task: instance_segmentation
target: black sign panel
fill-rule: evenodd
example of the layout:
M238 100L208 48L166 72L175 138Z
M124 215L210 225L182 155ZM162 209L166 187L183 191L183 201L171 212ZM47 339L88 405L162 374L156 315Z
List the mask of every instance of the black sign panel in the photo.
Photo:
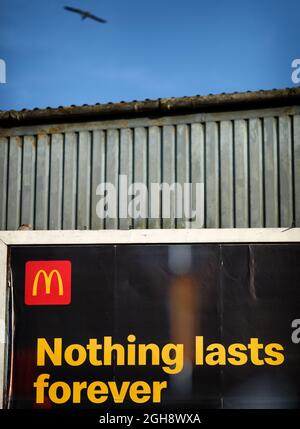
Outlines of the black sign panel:
M8 384L9 408L69 408L176 407L183 406L203 408L300 408L300 290L300 244L171 245L13 246L10 250L12 281L11 319L12 325L10 352L11 358L11 371Z

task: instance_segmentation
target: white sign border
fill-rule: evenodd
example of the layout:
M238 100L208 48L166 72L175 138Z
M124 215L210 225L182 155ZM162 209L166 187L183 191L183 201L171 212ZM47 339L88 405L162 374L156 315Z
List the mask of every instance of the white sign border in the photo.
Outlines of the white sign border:
M75 230L69 231L65 230L37 231L0 231L0 329L5 332L0 332L0 408L3 407L4 382L6 338L6 295L8 284L7 272L8 262L8 247L14 245L69 245L114 244L169 244L182 243L186 244L199 243L285 243L300 243L300 228L293 228L289 229L279 228L246 228L242 229L151 229L143 230L139 229L133 230L101 230L85 231Z

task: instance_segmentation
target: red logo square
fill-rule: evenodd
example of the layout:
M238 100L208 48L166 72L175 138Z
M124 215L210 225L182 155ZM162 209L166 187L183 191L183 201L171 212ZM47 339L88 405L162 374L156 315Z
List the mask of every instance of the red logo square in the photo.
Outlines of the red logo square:
M59 260L57 261L27 261L25 268L25 305L67 305L71 303L71 261L67 260Z

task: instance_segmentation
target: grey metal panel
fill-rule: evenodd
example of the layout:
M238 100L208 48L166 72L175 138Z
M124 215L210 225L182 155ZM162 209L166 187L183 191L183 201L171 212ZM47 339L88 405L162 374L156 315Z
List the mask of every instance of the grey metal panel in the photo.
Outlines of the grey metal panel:
M77 173L78 177L77 205L77 229L90 229L90 203L91 181L91 133L86 131L79 132L78 164L78 169Z
M10 139L9 158L9 165L8 188L7 215L7 230L16 230L20 225L21 215L20 217L21 201L21 178L22 156L23 143L21 137L13 137Z
M204 148L204 135L203 124L196 123L191 125L191 182L196 185L196 184L200 184L204 186L205 175ZM190 225L194 228L198 228L203 227L204 218L205 204L204 194L199 196L196 192L198 192L198 188L193 188L192 203L192 210L195 211L197 207L196 206L196 199L198 199L200 203L200 208L203 212L203 218L198 216Z
M221 190L221 228L234 228L234 200L233 177L234 174L233 169L233 127L231 121L222 121L220 124L220 171L219 173L222 178L220 182Z
M105 182L105 166L106 152L105 148L106 142L105 132L100 130L98 131L93 131L92 148L92 178L91 201L91 229L104 229L104 221L103 217L97 216L96 210L100 197L96 195L96 192L98 185Z
M44 230L48 229L49 191L49 167L50 145L50 139L49 135L39 135L37 138L37 156L36 179L36 190L35 213L35 229L40 230Z
M76 229L77 207L77 200L76 196L77 190L77 171L78 139L76 133L67 133L65 136L64 177L63 192L63 229Z
M162 159L162 182L171 186L175 183L175 126L163 126ZM172 192L168 193L165 187L162 190L162 220L163 228L175 228L175 203ZM169 218L166 216L169 211ZM170 201L170 205L165 202Z
M147 129L139 127L134 130L134 183L144 184L148 188L147 179L148 172L147 169L147 157L148 153L147 146ZM138 219L134 219L134 228L142 228L142 229L147 227L147 218L141 217L136 218ZM147 207L145 207L145 204L142 204L148 212L148 201L146 200ZM137 198L141 197L140 192L134 194L138 197Z
M35 192L35 174L36 152L36 140L34 136L24 136L23 153L23 157L22 180L22 191L21 214L21 224L29 224L34 225L34 214Z
M250 227L264 227L264 208L263 179L263 157L262 134L262 125L260 119L251 119L249 122L249 154L250 176Z
M248 139L247 122L244 120L236 120L234 123L234 172L235 180L234 184L235 206L235 227L240 228L245 228L249 226L249 179L248 146Z
M206 167L205 169L206 175L205 179L206 187L205 197L206 201L206 227L211 228L219 228L219 212L220 208L219 203L219 142L219 129L218 131L219 124L215 122L208 122L206 125L206 133L205 137L206 149Z
M119 201L120 213L119 228L127 230L132 227L132 221L128 214L128 189L133 181L133 134L131 129L121 129L120 144L120 175L126 177L127 187L125 196L123 190L119 192ZM124 186L126 185L124 182Z
M292 165L292 152L291 129L291 121L289 116L283 116L279 118L279 161L280 199L280 220L281 226L290 226L293 221L293 188Z
M156 126L149 128L149 136L148 159L148 178L149 200L149 213L148 228L160 228L161 224L161 194L151 190L150 184L155 183L160 184L162 179L161 178L161 129Z
M62 214L63 192L63 176L64 144L64 136L61 134L53 134L51 137L51 147L50 166L51 164L50 173L50 190L49 213L49 229L62 229Z
M190 127L187 125L178 125L177 128L176 153L176 181L181 187L181 193L176 195L176 214L177 212L176 227L179 228L184 228L187 226L188 218L185 214L185 205L187 204L186 197L189 198L185 193L184 184L190 182Z
M31 126L1 131L0 145L0 229L15 229L22 223L33 223L35 229L131 228L238 227L263 227L290 226L293 218L300 227L300 122L299 107L294 107L234 112L225 112L124 120L114 120L52 126ZM162 212L167 206L169 191L165 189L160 194L151 193L151 183L157 183L160 188L163 182L168 184L189 182L204 183L205 194L204 207L205 217L203 226L200 219L188 224L184 218L175 219L176 200L171 190L171 211L167 219L162 219ZM144 183L148 188L148 205L158 207L158 216L153 218L133 220L121 211L120 201L123 192L120 188L119 175L127 175L128 186L134 181ZM96 193L97 185L108 181L116 186L117 219L99 219L96 210L100 197ZM194 210L197 195L193 194L192 206Z
M8 165L8 161L9 139L0 137L0 142L0 230L6 230L6 221L7 199L7 177Z
M265 227L278 227L279 225L278 189L278 162L277 133L276 118L265 118L264 121L264 163L265 185Z
M295 207L295 222L296 226L300 226L300 115L296 115L294 118L294 140L293 138L294 146L294 181L295 187L294 185Z
M107 133L107 154L106 163L107 161L106 170L106 181L114 186L116 190L116 201L118 201L118 194L119 190L118 185L119 180L118 176L119 172L119 130L109 130ZM117 209L116 218L107 217L105 224L106 229L118 229L118 211Z

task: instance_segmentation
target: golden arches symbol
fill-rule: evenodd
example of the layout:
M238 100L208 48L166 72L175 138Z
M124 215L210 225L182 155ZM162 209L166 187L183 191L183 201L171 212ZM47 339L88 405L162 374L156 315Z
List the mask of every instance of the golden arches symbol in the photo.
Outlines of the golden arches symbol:
M45 283L45 291L48 296L51 292L51 285L53 276L56 275L58 283L59 292L59 296L63 296L64 292L63 284L61 275L59 271L55 269L51 271L49 275L47 274L45 270L39 270L36 275L33 283L32 294L33 296L37 296L39 279L41 275L43 276Z

